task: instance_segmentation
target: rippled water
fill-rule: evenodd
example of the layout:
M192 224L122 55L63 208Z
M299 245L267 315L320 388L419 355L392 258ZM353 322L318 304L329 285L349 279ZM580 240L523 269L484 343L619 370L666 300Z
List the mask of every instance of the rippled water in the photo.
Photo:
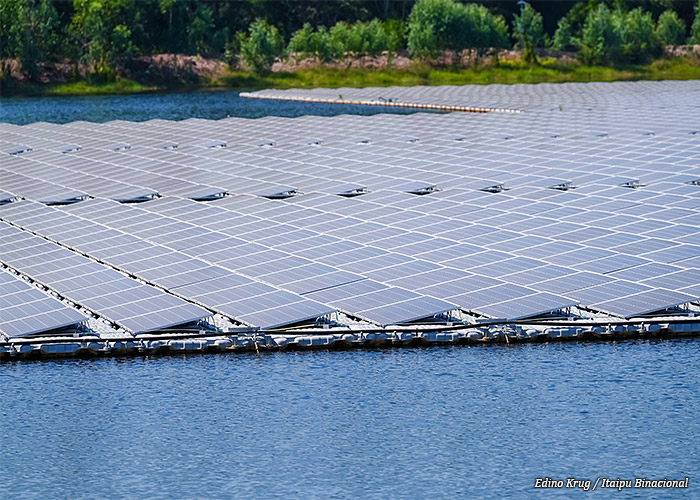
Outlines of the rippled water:
M690 490L631 490L620 494L626 498L697 497L700 396L697 389L700 342L690 340L585 344L555 344L330 352L279 353L260 355L221 355L38 362L9 362L0 364L1 467L0 498L399 498L568 498L584 496L581 491L532 489L535 477L568 478L690 478ZM620 497L617 492L597 490L590 495Z
M61 123L79 120L103 122L117 119L135 121L156 119L180 120L190 118L219 119L231 116L254 118L269 116L295 117L305 115L335 116L341 114L357 114L368 115L387 112L403 114L414 114L415 110L400 108L281 101L241 98L238 91L204 91L185 93L150 93L127 95L44 97L29 97L2 99L0 103L0 122L7 122L21 125L38 121Z
M589 495L604 498L700 498L700 443L700 398L698 384L700 341L671 340L658 342L578 343L333 352L278 353L259 355L224 355L0 363L0 499L205 498L399 499L430 498L575 498ZM388 112L392 109L240 99L235 91L205 93L10 99L0 101L0 121L23 123L37 121L178 119L244 116L362 113ZM571 491L533 489L534 479L545 478L690 478L690 490Z

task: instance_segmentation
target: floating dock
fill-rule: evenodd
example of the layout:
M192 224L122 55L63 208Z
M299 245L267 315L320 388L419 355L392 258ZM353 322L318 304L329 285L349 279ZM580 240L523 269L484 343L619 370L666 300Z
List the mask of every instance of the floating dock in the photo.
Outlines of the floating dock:
M352 105L406 108L451 112L459 112L482 113L494 112L511 113L520 113L521 111L513 109L477 107L452 104L424 103L412 101L404 102L396 98L382 98L381 96L373 99L363 98L344 98L342 94L339 94L335 97L328 96L324 97L315 97L312 95L295 95L281 91L276 91L264 90L266 91L248 92L239 93L241 97L255 99L263 99L318 103Z

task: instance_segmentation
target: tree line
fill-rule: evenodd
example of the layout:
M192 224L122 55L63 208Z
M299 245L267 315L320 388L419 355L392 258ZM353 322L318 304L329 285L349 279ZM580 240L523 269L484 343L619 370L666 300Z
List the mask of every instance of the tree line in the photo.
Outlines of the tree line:
M37 78L41 67L58 61L80 63L94 75L117 75L135 56L162 53L177 53L225 58L232 66L241 61L255 73L269 72L274 59L293 56L298 59L312 57L324 62L407 51L412 59L431 60L449 51L456 58L467 52L477 57L497 54L501 49L516 48L527 62L536 63L538 49L571 50L584 64L642 63L660 55L665 45L700 44L700 0L693 4L679 0L638 0L631 9L624 0L590 0L573 3L562 1L491 1L487 6L450 0L425 0L396 2L388 0L281 0L277 2L242 1L136 0L0 0L0 60L16 59L28 78Z

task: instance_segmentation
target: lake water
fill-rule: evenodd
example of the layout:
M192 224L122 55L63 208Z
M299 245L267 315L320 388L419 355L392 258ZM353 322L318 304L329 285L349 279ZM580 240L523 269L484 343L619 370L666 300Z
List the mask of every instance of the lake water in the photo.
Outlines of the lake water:
M690 490L597 490L587 494L603 498L689 498L698 494L700 394L697 389L700 343L688 340L588 343L331 352L276 353L260 355L224 355L0 363L0 419L3 429L0 439L0 498L301 498L305 499L524 498L585 498L583 490L533 490L535 477L565 478L690 478Z
M260 355L222 355L0 363L0 499L209 498L393 499L462 498L699 498L700 436L699 341L693 340L608 342L327 352L277 353ZM204 117L361 113L387 112L391 109L239 99L235 91L185 94L12 99L0 101L0 121L27 123L37 121L178 119ZM690 477L690 490L598 489L592 492L562 489L534 490L535 478L677 479Z
M257 118L270 115L288 117L307 115L333 116L341 114L357 114L368 115L387 112L403 114L410 114L416 111L404 108L395 108L283 101L241 98L238 91L204 91L187 93L149 93L118 96L85 96L9 98L0 100L0 122L24 124L40 121L63 123L79 120L102 122L118 119L122 120L141 121L152 119L180 120L190 118L218 119L234 116L249 118Z

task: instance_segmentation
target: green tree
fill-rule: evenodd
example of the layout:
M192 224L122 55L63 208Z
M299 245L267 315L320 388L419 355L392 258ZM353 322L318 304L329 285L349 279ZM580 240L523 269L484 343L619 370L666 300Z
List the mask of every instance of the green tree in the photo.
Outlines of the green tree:
M325 26L320 26L317 30L313 38L313 44L316 56L323 62L328 62L332 60L333 56L333 50L332 50L330 33Z
M390 53L390 57L395 52L397 52L405 48L407 32L407 28L406 23L398 19L390 19L384 22L384 28L387 38L387 49Z
M494 15L484 6L472 4L468 4L463 8L467 13L466 18L466 22L475 26L475 28L467 27L463 27L465 33L474 32L474 38L463 40L460 46L460 50L467 48L471 49L475 48L480 56L494 50L493 54L497 59L498 49L505 49L510 47L510 37L507 24L504 18L499 15Z
M158 5L161 16L166 16L160 18L158 24L161 30L160 41L160 50L164 52L177 53L189 51L189 47L190 37L182 36L183 33L187 33L189 22L187 18L187 5L183 2L176 2L176 0L159 0Z
M198 54L209 54L212 50L212 40L215 34L215 26L212 9L207 5L203 3L199 3L187 28L187 32L188 44L191 50Z
M620 10L614 12L612 16L612 22L621 44L621 56L626 61L636 63L642 63L647 62L653 57L660 55L661 47L655 32L653 19L649 12L644 12L641 8L637 8L625 13Z
M660 42L664 45L678 46L683 44L685 40L686 30L686 24L673 10L665 10L659 17L656 29L656 34Z
M409 16L407 46L411 56L423 59L433 57L448 49L458 52L467 49L476 49L481 55L492 49L505 48L509 46L507 25L502 17L493 15L490 11L481 5L456 3L452 0L418 0Z
M315 32L309 23L305 23L304 26L293 34L287 47L288 54L296 54L298 58L303 59L311 57L317 57L320 61L327 62L332 59L332 53L330 35L327 29L321 25Z
M534 10L529 3L525 3L519 15L515 15L514 20L514 36L517 41L517 47L522 51L524 60L528 63L537 63L537 58L535 49L542 46L544 42L543 20L541 14Z
M558 22L557 28L551 40L551 47L556 50L564 50L576 44L571 23L567 17L562 17Z
M247 34L240 34L241 57L248 67L257 74L266 74L270 72L273 63L276 57L280 56L283 48L283 40L277 28L269 24L263 19L257 18L250 26Z
M74 13L71 24L71 30L79 44L78 51L83 62L89 65L93 76L100 78L112 78L138 50L131 40L132 31L129 27L135 25L134 19L135 7L133 0L74 0Z
M605 5L602 5L589 12L584 23L580 40L578 56L581 61L585 64L601 64L613 62L619 60L621 49L621 43L619 35L613 24L613 16L609 9Z
M351 39L353 35L352 31L347 23L343 21L340 21L333 26L332 26L329 32L330 40L330 45L332 57L334 59L340 60L345 58L349 51L349 47L353 44Z
M0 58L18 58L22 71L31 79L36 81L40 72L39 64L47 61L56 57L59 43L59 20L57 12L53 4L48 0L0 0Z
M136 48L131 40L132 31L124 25L121 24L114 27L111 34L111 43L109 59L109 63L118 68L122 68L127 61L132 58L136 51Z
M240 59L240 37L233 36L231 40L227 41L224 48L224 61L228 64L229 68L234 69L237 67Z
M382 52L391 50L392 42L391 36L382 22L377 19L367 22L358 22L351 24L341 21L335 24L328 33L328 48L333 59L342 59L350 55L354 57L358 57L366 55L376 56L381 54Z
M451 0L419 0L414 6L409 15L407 45L410 55L422 59L430 58L447 49L454 43L456 35L456 15L457 11L455 3Z
M315 56L315 50L313 40L314 31L310 23L305 23L301 29L294 32L288 44L287 49L290 54L296 54L301 59Z
M366 55L375 56L380 55L383 51L387 50L388 44L388 39L383 24L376 18L369 22L356 22L352 27L354 33L351 38L357 46L352 47L352 51L359 56Z
M699 0L694 9L695 16L690 31L690 35L688 41L689 44L700 44L700 0Z
M0 59L13 58L16 54L16 49L19 44L20 35L22 23L20 19L20 11L21 1L7 0L0 0Z
M33 34L34 42L38 47L41 55L44 59L55 57L60 41L60 20L54 5L50 0L40 0L38 7L35 0L28 3L32 4L29 19L29 27Z
M438 53L440 45L435 27L432 23L420 23L422 24L409 25L409 35L407 39L407 45L410 56L420 59L427 59L434 56Z

